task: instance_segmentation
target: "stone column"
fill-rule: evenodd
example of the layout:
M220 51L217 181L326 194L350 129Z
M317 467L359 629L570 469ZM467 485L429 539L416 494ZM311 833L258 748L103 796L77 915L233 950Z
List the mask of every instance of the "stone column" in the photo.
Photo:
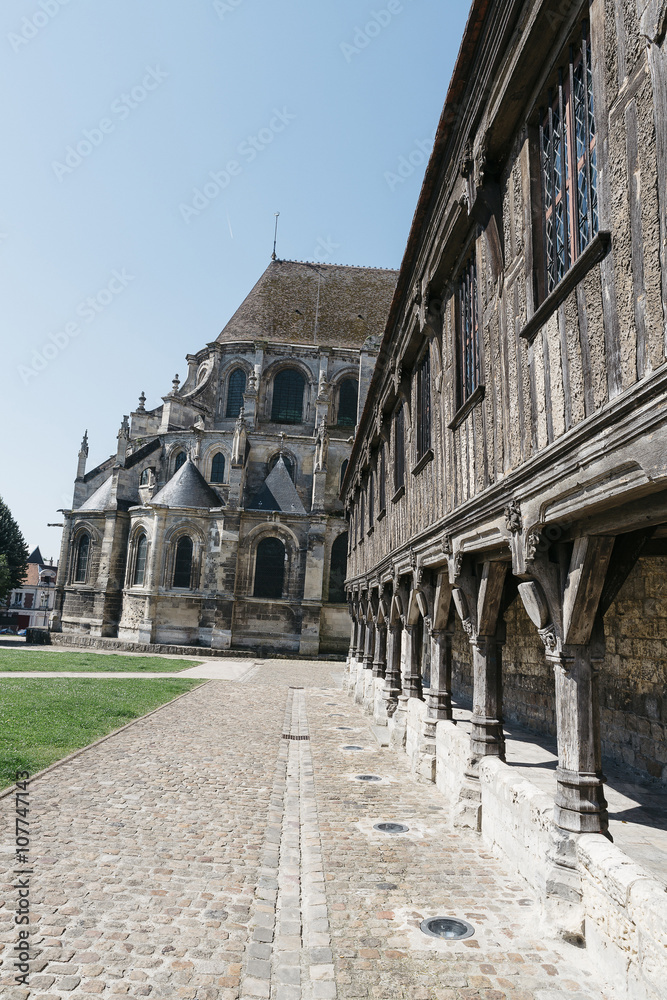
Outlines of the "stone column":
M431 682L429 691L425 691L429 718L437 720L452 720L451 688L452 666L452 646L453 632L439 629L431 631Z
M473 654L473 705L471 739L471 751L474 757L495 756L505 760L505 747L502 718L502 648L505 638L504 624L502 622L495 635L473 635L471 642Z

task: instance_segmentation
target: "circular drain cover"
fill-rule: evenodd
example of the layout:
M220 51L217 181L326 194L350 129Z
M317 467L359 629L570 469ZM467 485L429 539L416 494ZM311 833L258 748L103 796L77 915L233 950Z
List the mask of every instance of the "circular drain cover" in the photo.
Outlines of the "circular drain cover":
M349 751L360 751L364 749L362 746L352 745L346 745L341 749Z
M384 833L395 834L408 832L409 828L407 825L399 823L389 822L382 822L374 825L373 829L377 830Z
M355 775L355 780L370 782L377 782L382 780L381 776L365 774Z
M394 890L399 887L395 884L387 882L383 882L375 884L375 887L382 890Z
M474 927L465 921L453 918L439 917L435 917L422 921L419 928L427 935L442 939L459 940L465 939L474 935L475 931Z

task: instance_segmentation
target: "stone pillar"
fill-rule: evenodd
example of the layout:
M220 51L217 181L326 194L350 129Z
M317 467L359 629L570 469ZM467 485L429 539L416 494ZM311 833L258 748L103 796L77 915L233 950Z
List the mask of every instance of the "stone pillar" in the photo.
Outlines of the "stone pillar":
M425 692L429 718L437 720L451 720L453 716L451 698L452 656L452 646L453 632L444 630L432 630L430 639L431 647L431 682L429 691Z
M362 664L363 660L365 645L365 641L366 623L361 619L358 624L357 633L357 643L355 653L355 659L358 664Z
M471 641L473 656L473 705L471 739L471 751L474 757L495 756L505 760L505 747L502 718L502 648L505 638L504 624L501 624L494 636L484 635L472 636Z

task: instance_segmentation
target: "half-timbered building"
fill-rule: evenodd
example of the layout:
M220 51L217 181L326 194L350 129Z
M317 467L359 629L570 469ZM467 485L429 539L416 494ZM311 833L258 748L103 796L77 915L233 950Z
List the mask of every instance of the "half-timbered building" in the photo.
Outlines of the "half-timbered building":
M538 884L565 937L590 943L650 997L662 995L639 951L656 947L664 970L665 885L643 872L643 910L630 890L603 897L613 915L602 918L595 891L608 892L612 871L632 862L609 842L603 758L664 789L667 778L667 576L667 270L667 45L667 4L605 0L564 3L474 0L421 192L387 326L343 487L350 525L347 591L352 611L349 685L395 745L405 747L422 777L437 781L450 797L456 822L480 829ZM556 790L548 810L520 808L534 793L518 790L506 761L507 725L557 740Z

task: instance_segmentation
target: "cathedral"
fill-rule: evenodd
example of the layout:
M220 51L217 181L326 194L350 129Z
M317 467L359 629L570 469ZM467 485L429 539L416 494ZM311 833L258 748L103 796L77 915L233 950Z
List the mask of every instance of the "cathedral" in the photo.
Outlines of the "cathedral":
M123 418L114 455L86 473L87 434L82 442L71 510L66 510L52 631L150 644L203 646L308 655L346 653L349 637L349 620L344 589L348 548L347 525L339 493L396 284L393 270L273 260L216 340L187 357L188 373L182 383L177 375L160 405L148 410L143 392L136 410Z

